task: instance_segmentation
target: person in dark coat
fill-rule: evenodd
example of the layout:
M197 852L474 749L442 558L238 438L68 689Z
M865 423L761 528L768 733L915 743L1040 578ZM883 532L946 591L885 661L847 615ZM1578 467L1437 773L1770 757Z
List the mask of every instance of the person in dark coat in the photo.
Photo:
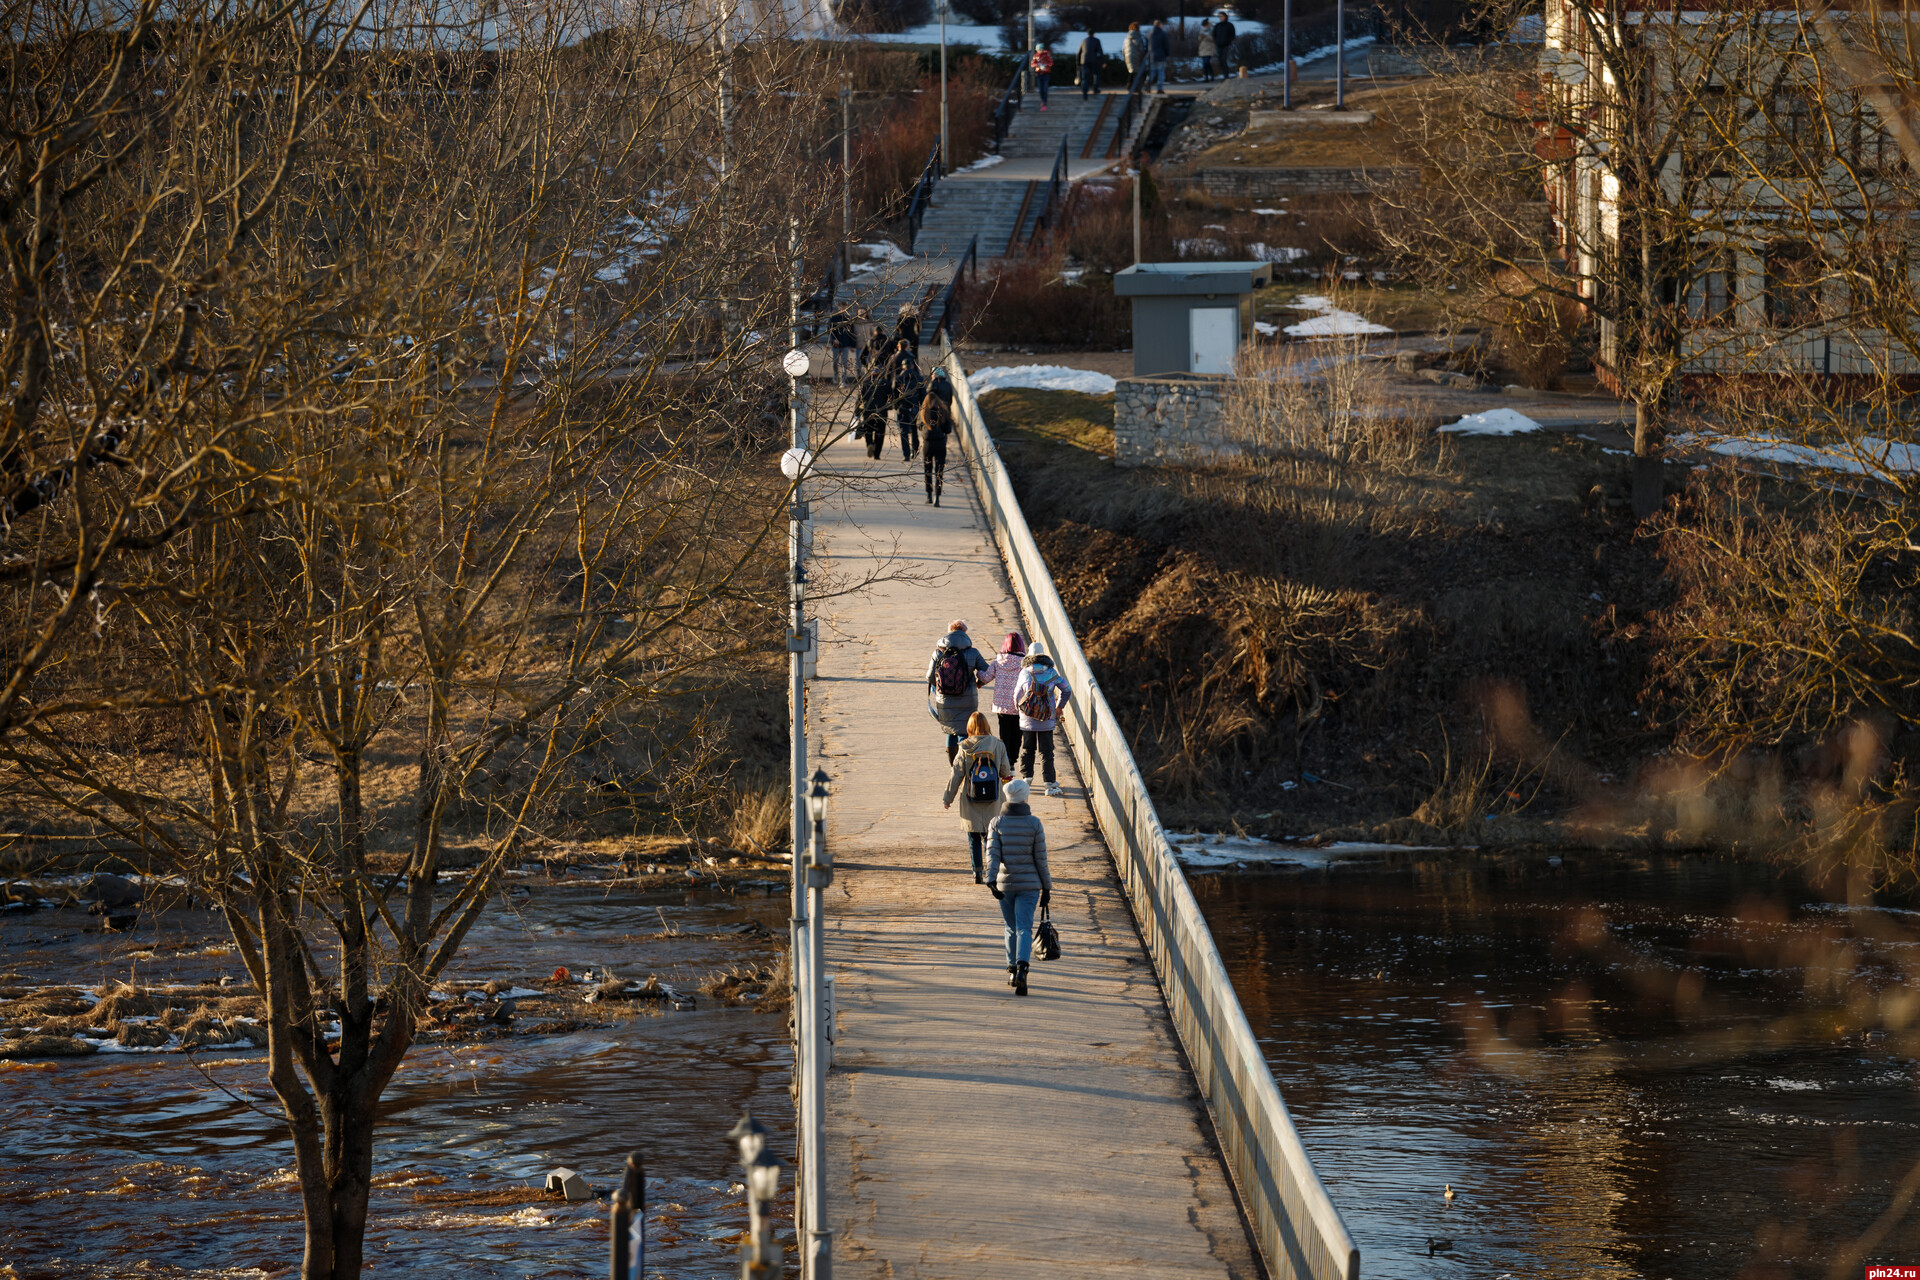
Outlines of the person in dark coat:
M1164 19L1155 19L1148 35L1147 41L1150 69L1149 85L1153 86L1152 91L1164 95L1168 63L1171 55L1171 46Z
M1099 80L1105 55L1102 45L1096 33L1090 30L1088 35L1080 44L1078 50L1079 77L1083 100L1090 94L1099 95Z
M938 390L944 380L936 376L932 387L922 400L919 419L920 431L920 445L923 456L927 501L938 508L942 487L948 438L954 425L949 399L943 399Z
M910 303L901 305L895 331L891 341L896 348L903 348L910 353L910 358L916 366L916 373L919 359L920 335L920 322L917 308Z
M984 884L984 856L987 831L991 822L1001 811L1001 788L1014 777L1007 746L991 732L991 723L985 713L974 711L967 721L968 736L960 744L943 797L943 807L951 809L957 797L961 806L961 816L968 825L971 863L975 884ZM976 781L981 781L989 766L993 772L992 796L976 796Z
M904 348L895 352L893 385L895 409L901 443L903 461L911 461L919 449L919 432L918 417L926 392L926 385L920 374L917 361L911 358Z
M1218 22L1210 29L1216 52L1216 61L1220 74L1223 79L1231 75L1233 51L1237 33L1226 12L1222 10L1217 13Z
M834 312L829 322L828 330L832 359L835 387L843 385L843 379L851 381L857 378L858 339L854 318L847 308L841 307Z
M874 460L880 457L887 426L887 414L892 402L892 385L889 368L883 363L873 363L868 366L861 378L859 389L859 424L857 435L865 441L868 456Z
M986 877L989 890L1000 905L1003 918L1009 983L1018 997L1027 995L1035 911L1050 906L1051 882L1044 827L1028 806L1029 783L1017 777L1003 786L1005 801L1001 814L990 822L987 838L989 864Z

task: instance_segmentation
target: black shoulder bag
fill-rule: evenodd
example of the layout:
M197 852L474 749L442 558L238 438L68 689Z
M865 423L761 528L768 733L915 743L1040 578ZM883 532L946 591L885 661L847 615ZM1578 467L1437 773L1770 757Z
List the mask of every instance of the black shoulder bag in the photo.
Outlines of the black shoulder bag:
M1042 908L1041 917L1035 926L1035 946L1042 960L1049 961L1059 959L1062 953L1058 931L1050 920L1050 906Z

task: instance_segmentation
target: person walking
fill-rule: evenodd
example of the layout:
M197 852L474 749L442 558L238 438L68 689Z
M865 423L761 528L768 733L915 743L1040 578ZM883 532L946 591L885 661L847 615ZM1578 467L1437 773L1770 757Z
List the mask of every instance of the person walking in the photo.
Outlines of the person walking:
M939 507L946 459L947 442L954 425L951 409L951 387L944 377L944 370L937 369L935 378L921 403L919 419L920 435L919 444L923 459L927 501L935 507ZM946 389L946 399L940 394L943 384Z
M892 401L892 386L891 371L887 363L876 359L868 365L861 379L859 390L859 425L857 433L864 440L869 458L877 460L881 455L887 424L887 413Z
M1213 78L1217 46L1210 28L1202 25L1197 42L1197 51L1201 66L1203 83L1211 82Z
M1019 716L1015 699L1015 691L1022 671L1027 645L1025 638L1018 631L1010 631L1006 635L997 655L991 660L994 676L991 706L998 720L998 737L1011 745L1010 750L1018 752L1022 739Z
M1037 88L1041 103L1040 111L1048 110L1047 102L1053 61L1052 53L1043 45L1036 43L1033 47L1030 57L1030 67L1035 76Z
M919 434L918 418L926 392L926 385L920 374L918 362L903 348L896 350L893 383L893 400L901 443L903 461L910 462L919 449Z
M972 645L965 620L954 620L933 653L926 678L936 719L947 731L946 754L950 764L954 759L970 718L978 707L978 688L991 678L991 669L986 658Z
M1152 91L1164 95L1168 62L1171 54L1171 46L1164 19L1155 18L1147 38L1147 45L1150 67L1149 84L1153 86Z
M1000 904L1003 920L1009 983L1016 996L1027 996L1035 910L1050 908L1051 882L1044 827L1028 805L1029 783L1017 777L1004 785L1005 803L1001 813L990 821L987 837L988 861L986 880L990 893Z
M1061 709L1071 700L1072 690L1037 642L1024 658L1022 673L1015 687L1014 702L1020 717L1021 739L1020 756L1022 777L1032 780L1036 753L1040 758L1048 796L1064 795L1056 780L1054 737Z
M828 329L832 358L834 385L838 387L857 378L858 337L853 316L844 305L835 311L830 319Z
M1127 74L1127 82L1130 89L1138 69L1146 63L1146 37L1142 34L1139 22L1130 22L1123 41L1122 55Z
M958 798L962 818L968 824L969 847L974 883L984 884L984 856L989 823L1000 813L1003 786L1014 777L1008 750L1002 739L992 733L988 716L976 710L967 720L968 736L961 742L943 798L943 808L951 809Z
M1237 38L1237 32L1226 11L1222 10L1217 12L1218 21L1209 32L1216 50L1216 61L1222 80L1231 76L1231 66L1234 46Z
M1080 44L1078 50L1079 77L1083 101L1091 94L1097 96L1100 92L1099 81L1105 55L1103 47L1096 32L1090 30L1087 36Z
M920 322L918 308L910 302L900 306L892 342L896 349L906 349L918 375L920 339Z

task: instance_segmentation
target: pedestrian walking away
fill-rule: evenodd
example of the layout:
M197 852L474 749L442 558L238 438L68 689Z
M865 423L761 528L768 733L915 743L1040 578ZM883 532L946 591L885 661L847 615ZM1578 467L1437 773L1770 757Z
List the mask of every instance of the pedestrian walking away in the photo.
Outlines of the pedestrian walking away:
M954 620L933 652L926 677L934 717L947 733L946 755L950 765L955 757L971 716L978 708L978 689L991 679L991 668L986 658L973 645L964 620Z
M923 459L927 501L937 508L940 504L948 439L955 425L950 407L951 386L947 385L947 398L941 398L940 389L945 382L943 370L938 370L928 393L922 399L919 419L920 433L920 447Z
M926 392L926 385L920 374L917 362L909 357L905 349L896 350L893 383L893 400L900 437L903 461L911 461L919 449L919 431L918 418Z
M920 321L917 307L912 302L900 305L896 327L892 340L896 348L904 348L910 353L909 357L918 373L920 338Z
M1035 910L1050 908L1051 884L1044 827L1028 805L1029 784L1017 777L1004 785L1005 802L1001 813L990 822L987 838L988 855L987 884L992 896L999 901L1003 920L1009 984L1017 996L1027 996Z
M943 797L943 808L951 809L958 799L961 816L968 828L971 867L975 884L984 884L984 855L989 824L1001 812L1003 786L1014 778L1010 757L1003 740L992 733L988 716L976 710L967 721L968 736L960 743Z
M1026 639L1016 630L1006 634L998 653L991 661L994 674L991 706L998 719L998 736L1009 745L1009 751L1018 752L1022 739L1019 715L1015 699L1017 687L1027 649Z
M950 413L954 397L954 389L947 370L943 365L936 365L929 378L928 394L941 400L943 407Z
M1210 28L1202 26L1197 44L1197 51L1201 66L1203 83L1213 80L1217 46Z
M844 306L834 312L829 322L829 335L835 387L857 378L858 338L853 315Z
M1051 52L1043 45L1035 44L1031 52L1030 66L1035 76L1038 92L1041 102L1040 111L1047 111L1047 102L1053 59Z
M859 436L864 439L869 459L880 458L887 427L887 412L892 402L892 383L889 370L885 364L870 365L862 377L859 389Z
M1164 19L1155 19L1147 36L1147 46L1151 70L1149 82L1155 92L1164 95L1168 62L1171 54L1171 46Z
M1129 88L1138 69L1146 63L1146 39L1141 31L1139 22L1130 22L1123 41L1122 55L1127 74Z
M1030 781L1033 776L1036 753L1040 758L1048 796L1064 795L1057 782L1054 749L1054 735L1061 709L1071 700L1072 690L1037 642L1032 645L1023 662L1023 670L1015 689L1015 703L1020 715L1021 740L1020 755L1022 776Z
M1230 77L1234 49L1237 33L1225 9L1217 12L1218 21L1209 32L1216 49L1216 62L1222 79Z
M1078 50L1079 76L1083 100L1091 93L1097 96L1099 92L1099 80L1105 54L1097 33L1090 30L1087 36L1081 43Z

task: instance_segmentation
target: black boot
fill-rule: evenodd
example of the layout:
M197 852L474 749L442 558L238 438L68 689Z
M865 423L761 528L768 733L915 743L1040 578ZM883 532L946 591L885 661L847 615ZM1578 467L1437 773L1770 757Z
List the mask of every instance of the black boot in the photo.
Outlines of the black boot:
M1014 995L1023 997L1028 995L1028 976L1029 966L1028 962L1020 962L1015 968L1013 981Z
M1017 966L1011 964L1007 967L1008 977L1007 982L1010 987L1017 987L1018 975Z

